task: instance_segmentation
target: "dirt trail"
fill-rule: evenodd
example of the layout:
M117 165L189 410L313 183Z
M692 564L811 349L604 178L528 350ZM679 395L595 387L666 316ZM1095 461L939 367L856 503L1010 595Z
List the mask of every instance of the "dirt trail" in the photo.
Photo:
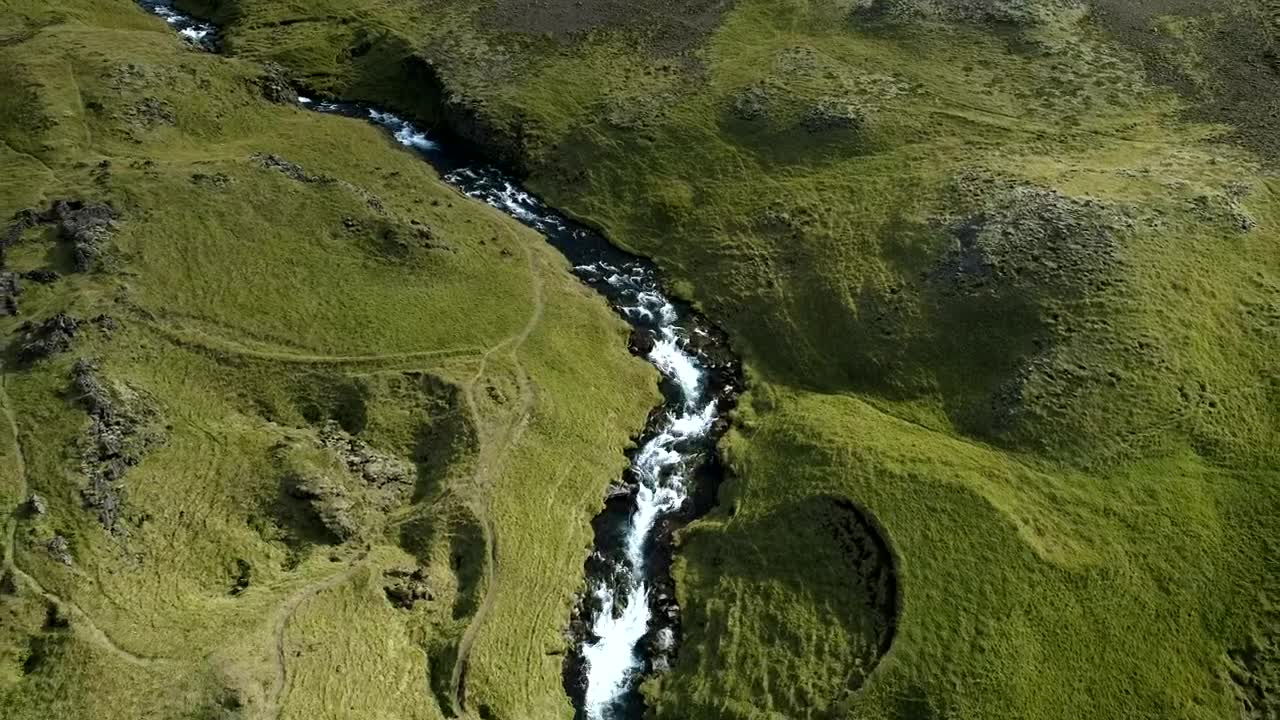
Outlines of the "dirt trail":
M282 711L289 687L289 679L285 643L288 626L299 608L308 600L351 579L363 566L364 561L368 556L367 550L360 553L352 563L344 570L331 575L299 590L288 597L278 606L273 623L272 635L274 646L274 661L276 673L275 686L264 714L271 718L278 718Z
M475 486L482 489L482 512L478 513L482 520L486 557L484 568L484 597L459 641L457 656L451 675L450 685L453 702L452 715L458 718L465 710L465 672L469 656L477 635L493 606L498 590L496 567L498 537L492 518L490 495L483 490L493 486L496 473L505 454L521 437L535 405L535 395L526 370L518 358L518 352L541 321L545 306L542 281L533 249L508 228L508 232L524 250L530 274L532 310L529 319L521 330L486 353L475 376L464 387L466 402L474 424L480 431L480 450L473 481ZM503 347L508 347L519 390L519 402L516 412L494 430L482 422L475 392L477 386L483 378L487 361L492 354Z

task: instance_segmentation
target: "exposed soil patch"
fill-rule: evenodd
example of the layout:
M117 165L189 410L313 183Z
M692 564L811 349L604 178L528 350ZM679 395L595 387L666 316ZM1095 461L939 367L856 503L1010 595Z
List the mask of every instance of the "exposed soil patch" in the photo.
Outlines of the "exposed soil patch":
M648 47L661 54L675 54L695 47L717 27L722 16L733 5L732 0L650 0L640 3L623 0L493 0L480 15L482 21L492 28L535 35L547 35L563 41L572 40L594 31L622 30L640 34L648 40Z

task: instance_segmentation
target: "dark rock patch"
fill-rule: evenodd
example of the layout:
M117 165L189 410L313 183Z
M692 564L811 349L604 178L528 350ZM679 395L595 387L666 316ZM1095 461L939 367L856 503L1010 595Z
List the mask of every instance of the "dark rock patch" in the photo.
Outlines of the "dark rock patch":
M252 578L252 567L248 562L240 558L235 559L236 571L235 579L229 595L238 596L244 593L250 586Z
M220 172L210 174L202 173L195 173L191 175L191 182L196 186L209 189L221 190L231 185L232 179L227 174Z
M733 4L731 0L651 0L642 4L620 0L496 0L480 13L481 21L496 29L544 37L549 36L563 42L570 42L594 32L626 31L645 39L645 47L655 54L666 55L682 53L698 46L719 25L721 17Z
M970 210L965 214L939 220L953 243L929 276L933 286L950 294L971 296L976 294L1005 295L1019 292L1068 300L1107 290L1122 262L1120 234L1134 225L1128 211L1088 198L1068 197L1050 189L967 177L960 180L956 189Z
M0 271L0 315L17 316L20 312L18 299L22 292L20 277L17 273Z
M30 495L25 504L26 511L32 516L42 516L48 512L47 502L43 496L34 493Z
M61 274L56 271L49 269L36 269L21 273L21 277L26 280L39 284L53 284L62 278Z
M255 80L261 96L269 102L280 104L296 104L298 100L298 93L291 83L283 66L273 62L263 64L263 73Z
M69 541L63 535L56 535L48 541L45 546L48 553L51 558L60 563L69 567L73 564L73 557L71 553Z
M146 97L125 109L123 113L123 119L132 131L148 131L160 126L174 126L177 122L177 115L172 105L165 101L152 97Z
M24 325L24 331L18 351L18 361L26 366L70 350L81 327L81 322L65 313L59 313L38 324L28 323Z
M90 424L81 442L81 469L88 483L81 493L85 507L95 513L103 526L113 533L122 534L125 497L123 480L129 469L140 463L148 452L164 442L165 430L160 425L156 404L137 390L125 384L104 378L97 364L87 359L80 359L73 369L71 395L89 414Z
M331 184L337 182L336 178L326 175L317 175L309 173L301 166L275 154L266 154L256 153L249 158L261 168L279 171L291 179L300 182L311 184Z
M866 110L856 102L848 99L835 97L823 97L804 110L800 120L801 127L809 133L818 133L836 131L851 131L860 132L866 129L868 118Z
M384 591L389 601L396 607L407 610L412 610L418 601L430 601L435 598L430 591L425 572L422 567L410 569L394 569L383 572L388 581L384 585Z
M745 86L734 93L731 99L731 112L737 119L748 122L762 121L768 118L773 100L769 85L761 81Z
M1191 106L1189 113L1193 120L1225 124L1234 129L1227 137L1261 156L1273 165L1280 162L1280 81L1276 58L1280 28L1274 4L1264 0L1241 0L1229 3L1210 3L1199 0L1089 0L1090 18L1112 37L1140 55L1147 77L1183 95ZM1166 22L1173 17L1178 24Z
M1280 716L1280 637L1274 624L1265 629L1252 634L1241 646L1231 649L1228 653L1228 673L1238 705L1240 720L1273 720ZM1270 610L1266 615L1273 623L1276 619L1276 613Z

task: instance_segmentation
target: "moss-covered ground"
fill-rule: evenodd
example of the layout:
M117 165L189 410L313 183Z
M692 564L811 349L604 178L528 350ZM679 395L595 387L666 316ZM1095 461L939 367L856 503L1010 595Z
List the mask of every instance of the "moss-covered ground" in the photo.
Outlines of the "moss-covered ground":
M194 50L130 1L0 4L0 218L42 216L58 199L108 207L115 220L94 230L95 257L84 267L74 224L45 217L16 232L3 271L23 274L18 316L0 317L4 343L0 483L5 521L0 589L0 716L7 718L440 718L478 697L556 717L570 712L558 680L565 622L581 582L592 517L625 463L623 451L657 399L654 374L626 352L626 328L537 235L446 187L426 164L365 123L267 102L261 66ZM79 321L68 344L24 351L58 312Z
M370 96L440 122L526 168L537 191L661 263L680 290L729 331L752 372L752 390L726 449L733 475L718 513L686 532L677 569L687 620L679 665L649 689L658 717L1265 718L1277 713L1277 587L1280 269L1274 111L1278 33L1275 3L859 0L739 0L711 22L698 2L695 23L671 23L648 1L629 15L608 2L582 2L563 33L544 26L566 4L548 1L536 22L521 3L286 2L279 0L203 0L187 4L227 24L230 52L280 61L321 91ZM878 608L864 562L839 560L853 544L838 531L849 513L874 518L891 548L901 602L892 649L875 664ZM508 703L495 684L489 713L500 718L540 717L540 707Z

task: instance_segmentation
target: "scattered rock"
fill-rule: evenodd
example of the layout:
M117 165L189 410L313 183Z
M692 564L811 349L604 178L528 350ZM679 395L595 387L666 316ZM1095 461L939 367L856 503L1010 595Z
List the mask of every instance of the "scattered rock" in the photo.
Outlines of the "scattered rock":
M172 105L165 101L152 97L147 97L127 108L123 113L124 119L131 127L137 130L150 130L162 125L172 126L177 124L177 115Z
M434 597L429 588L425 572L420 568L408 569L396 569L385 571L384 576L389 580L384 586L384 591L389 601L396 607L411 611L418 601L432 601Z
M119 321L113 317L105 314L101 314L91 320L104 334L109 335L117 331L120 327Z
M851 99L828 96L821 98L813 105L805 110L800 121L801 126L810 133L818 133L836 131L865 131L868 122L866 110L858 103Z
M31 494L26 503L27 510L30 514L38 516L46 514L47 510L47 502L40 494Z
M757 82L740 89L735 93L731 102L731 110L734 116L744 121L753 122L767 119L772 99L769 86L763 82Z
M226 174L221 172L211 174L199 173L194 173L191 177L191 182L196 185L201 187L215 189L223 189L227 187L232 183L232 179Z
M940 220L956 243L930 275L935 285L960 295L990 294L998 296L1013 293L1033 294L1063 300L1075 299L1109 288L1121 260L1121 246L1118 236L1134 224L1125 211L1090 198L1072 198L1049 189L1027 185L979 180L970 185L963 178L960 183L977 194L965 200L973 208L967 215Z
M18 299L22 291L18 273L0 271L0 315L16 316L20 314Z
M258 77L257 85L263 98L270 102L280 104L297 104L299 95L288 79L285 69L277 63L269 62L263 65L263 74Z
M63 535L56 535L46 543L46 549L49 555L56 561L68 566L73 565L73 560L68 540Z
M89 414L91 421L81 443L81 468L88 485L80 492L85 507L95 512L101 524L114 533L122 533L124 529L121 524L125 495L122 481L128 470L140 463L147 453L164 441L165 432L159 425L159 414L152 401L130 386L104 379L96 362L81 358L74 366L72 380L72 392L75 399Z
M499 405L505 405L508 400L504 393L498 388L492 385L488 385L486 389L488 396L493 402Z
M252 567L248 562L243 559L238 558L235 560L236 568L236 579L230 592L231 596L238 596L248 589L251 583L252 575Z
M335 452L351 472L371 488L387 493L386 504L393 505L405 500L412 492L416 479L416 469L411 463L373 449L362 441L351 436L336 423L331 421L318 434L322 446Z
M24 364L30 364L70 350L80 326L79 320L63 313L59 313L36 326L28 323L18 352L19 361Z
M268 154L254 153L250 159L263 168L280 171L291 179L301 182L310 183L328 184L337 182L335 178L325 175L313 175L307 172L299 165L289 161L275 154Z
M28 271L22 273L21 278L40 284L51 284L56 282L61 279L60 273L50 269L37 269Z

